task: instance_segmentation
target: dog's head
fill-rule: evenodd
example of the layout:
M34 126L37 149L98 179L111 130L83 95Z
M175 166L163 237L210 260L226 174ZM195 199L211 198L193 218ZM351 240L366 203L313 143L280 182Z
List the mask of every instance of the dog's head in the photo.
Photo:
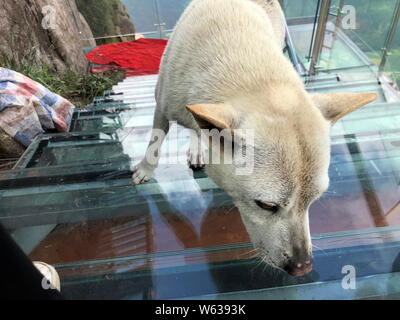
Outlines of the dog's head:
M310 95L306 93L287 92L284 96L264 95L238 98L219 105L194 105L186 107L194 116L201 128L223 130L229 134L232 140L241 142L227 144L235 146L242 144L240 148L234 148L233 155L243 155L243 150L254 158L250 161L252 167L248 174L238 174L238 169L249 164L244 162L228 161L225 153L227 137L222 145L220 139L209 139L211 152L207 172L212 179L232 196L253 243L264 261L273 266L282 269L295 276L302 276L312 270L312 250L309 227L308 212L309 206L328 189L329 183L328 170L330 159L330 128L333 123L350 112L376 99L376 94L361 94L343 93ZM255 134L250 138L243 136L244 130L252 130ZM220 152L221 164L215 164L215 151ZM238 131L241 139L234 139Z

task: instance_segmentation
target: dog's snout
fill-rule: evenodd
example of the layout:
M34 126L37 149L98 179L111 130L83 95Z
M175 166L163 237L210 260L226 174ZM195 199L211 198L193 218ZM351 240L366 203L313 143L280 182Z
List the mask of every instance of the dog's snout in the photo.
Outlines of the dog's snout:
M289 261L284 268L284 270L290 274L290 275L298 277L299 276L303 276L311 272L313 267L312 260L309 256L308 258L307 258L303 260L297 259L293 259L289 260Z

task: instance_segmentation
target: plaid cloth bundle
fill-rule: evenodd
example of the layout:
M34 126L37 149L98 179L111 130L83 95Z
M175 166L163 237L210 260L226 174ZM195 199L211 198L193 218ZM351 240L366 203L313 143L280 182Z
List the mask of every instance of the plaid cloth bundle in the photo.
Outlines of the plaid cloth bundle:
M5 132L24 146L28 146L36 136L49 130L57 130L61 132L67 131L72 115L74 107L69 101L50 91L40 84L21 74L5 68L0 68L0 126Z

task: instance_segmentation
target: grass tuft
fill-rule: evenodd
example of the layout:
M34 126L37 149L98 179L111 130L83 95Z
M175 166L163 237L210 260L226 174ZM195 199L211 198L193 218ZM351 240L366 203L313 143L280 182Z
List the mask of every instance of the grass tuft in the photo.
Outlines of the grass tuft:
M104 91L113 89L112 87L123 79L123 72L115 71L108 71L101 74L78 74L70 70L62 73L51 70L48 66L39 64L33 59L31 55L27 55L17 60L6 58L0 58L0 66L20 73L43 85L51 91L71 101L77 108L81 108L92 102L95 97L102 96Z

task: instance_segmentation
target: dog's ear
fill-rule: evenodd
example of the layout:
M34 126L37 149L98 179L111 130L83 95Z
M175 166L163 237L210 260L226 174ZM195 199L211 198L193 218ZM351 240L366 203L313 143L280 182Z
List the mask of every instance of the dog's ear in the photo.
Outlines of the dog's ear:
M222 129L233 129L235 121L235 111L231 105L227 104L198 104L194 105L190 105L186 107L189 112L191 112L201 129L215 129L213 128Z
M312 94L311 96L315 104L321 111L325 118L333 124L341 118L348 114L369 103L377 99L377 94L373 93L330 93L328 94Z

